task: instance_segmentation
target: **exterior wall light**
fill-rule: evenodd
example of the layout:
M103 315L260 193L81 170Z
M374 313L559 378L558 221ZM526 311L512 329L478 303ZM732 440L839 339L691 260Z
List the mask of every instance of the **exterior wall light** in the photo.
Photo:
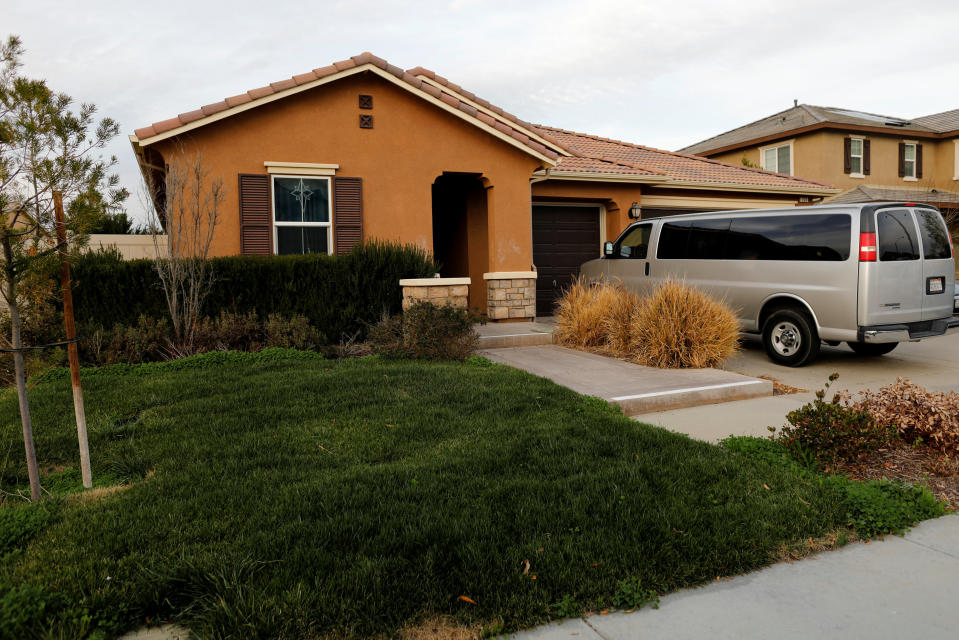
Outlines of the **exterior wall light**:
M635 201L631 206L629 212L629 217L633 219L640 219L642 214L640 205Z

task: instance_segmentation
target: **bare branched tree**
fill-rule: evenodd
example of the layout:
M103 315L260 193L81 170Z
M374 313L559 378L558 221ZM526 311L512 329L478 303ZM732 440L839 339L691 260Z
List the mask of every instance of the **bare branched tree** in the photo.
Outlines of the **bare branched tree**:
M193 351L195 333L203 304L213 284L213 275L209 265L209 254L226 189L221 179L211 179L200 153L188 154L181 148L168 164L161 191L158 185L147 185L153 205L150 226L157 254L156 269L163 288L174 333L171 349L178 355L190 355Z

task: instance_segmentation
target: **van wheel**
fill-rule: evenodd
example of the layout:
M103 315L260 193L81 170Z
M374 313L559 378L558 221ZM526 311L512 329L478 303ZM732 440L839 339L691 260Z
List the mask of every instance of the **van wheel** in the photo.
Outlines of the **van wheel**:
M763 329L763 344L770 359L779 364L792 367L802 366L815 359L820 349L820 340L813 321L807 314L791 309L784 309L774 312L767 320Z
M881 356L887 354L896 348L900 344L896 342L888 343L875 343L847 342L848 346L858 355L873 357Z

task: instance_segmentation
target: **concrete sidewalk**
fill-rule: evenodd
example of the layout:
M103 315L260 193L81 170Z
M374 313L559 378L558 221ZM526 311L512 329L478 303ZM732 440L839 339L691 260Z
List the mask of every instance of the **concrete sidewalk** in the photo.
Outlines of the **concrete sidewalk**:
M903 538L893 536L867 544L855 544L793 563L783 563L746 575L664 596L658 610L648 608L629 614L615 613L565 621L509 636L513 640L610 640L645 639L694 640L744 640L774 638L781 640L833 639L872 640L919 638L926 640L953 640L959 635L959 514L921 523Z
M553 345L538 346L504 348L482 351L481 355L497 362L509 365L552 380L577 392L602 398L620 406L627 415L772 395L772 382L717 369L661 369L642 366L608 357Z

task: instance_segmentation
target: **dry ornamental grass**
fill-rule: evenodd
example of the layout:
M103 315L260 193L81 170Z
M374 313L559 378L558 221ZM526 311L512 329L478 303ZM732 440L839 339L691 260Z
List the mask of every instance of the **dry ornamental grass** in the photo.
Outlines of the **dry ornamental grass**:
M664 368L701 368L721 365L739 347L739 326L735 313L725 304L712 298L707 294L680 281L670 280L658 286L646 297L626 289L621 283L602 282L593 284L580 277L566 292L557 307L557 326L553 336L557 342L570 347L601 352L649 366Z

